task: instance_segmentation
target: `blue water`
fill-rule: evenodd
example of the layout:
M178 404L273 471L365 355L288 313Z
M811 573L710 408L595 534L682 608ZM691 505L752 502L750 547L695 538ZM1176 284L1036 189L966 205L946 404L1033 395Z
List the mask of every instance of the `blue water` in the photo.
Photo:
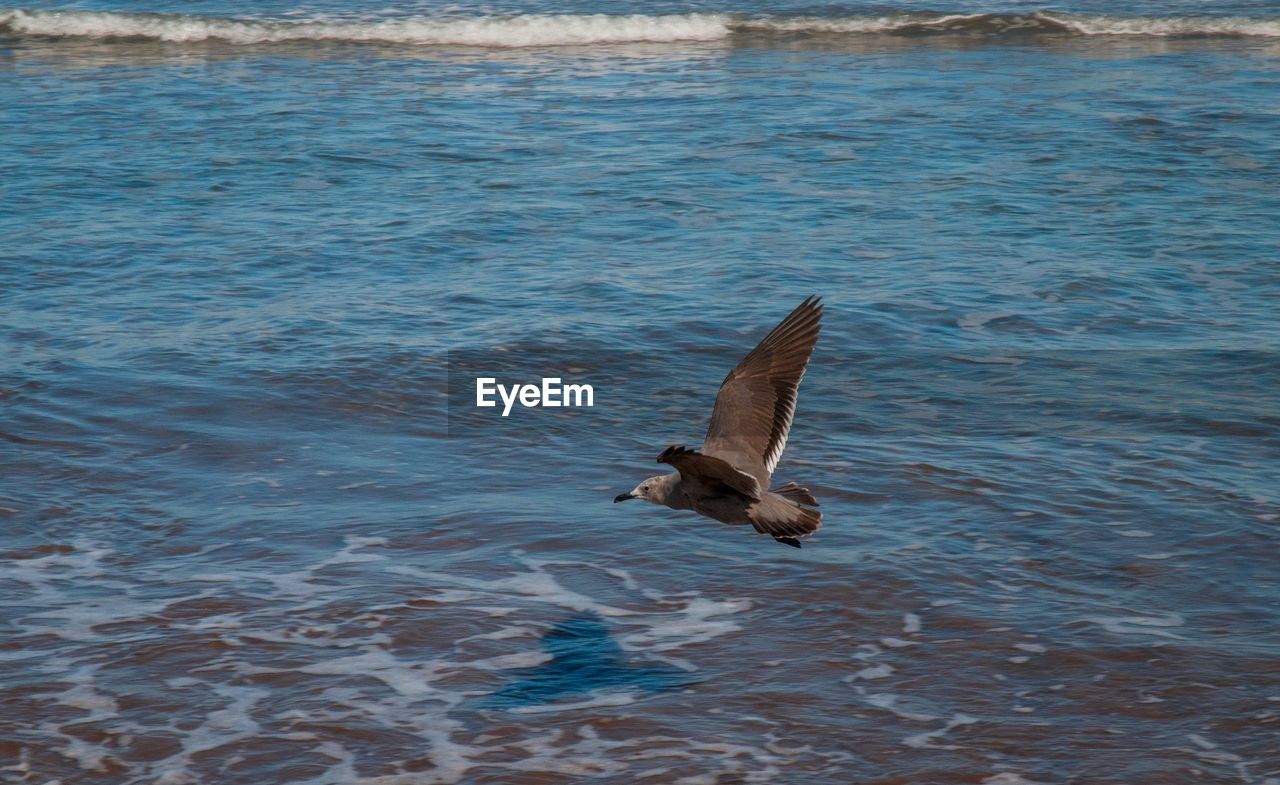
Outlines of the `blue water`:
M1273 3L1075 2L1044 9L1032 3L895 4L506 2L502 4L38 1L0 13L0 772L24 783L874 782L879 783L1279 783L1280 564L1280 382L1280 8ZM811 292L828 305L778 479L802 481L821 500L825 528L801 550L685 513L610 501L651 473L667 444L699 444L720 379L776 322ZM468 384L485 367L522 382L552 373L596 385L592 410L517 410L506 420L469 407Z

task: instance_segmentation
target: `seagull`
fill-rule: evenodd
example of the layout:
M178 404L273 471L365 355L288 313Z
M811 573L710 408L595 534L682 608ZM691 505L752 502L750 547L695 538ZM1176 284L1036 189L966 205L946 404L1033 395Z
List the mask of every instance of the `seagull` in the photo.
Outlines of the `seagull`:
M808 489L791 482L769 491L770 480L784 449L794 415L798 389L819 334L823 307L818 296L810 296L777 325L725 378L717 394L710 424L701 452L684 446L669 446L656 459L675 468L675 472L646 479L629 492L615 496L615 503L637 498L678 510L690 510L726 524L750 524L758 533L769 534L777 541L800 549L800 539L820 529L822 514L813 508L819 504Z

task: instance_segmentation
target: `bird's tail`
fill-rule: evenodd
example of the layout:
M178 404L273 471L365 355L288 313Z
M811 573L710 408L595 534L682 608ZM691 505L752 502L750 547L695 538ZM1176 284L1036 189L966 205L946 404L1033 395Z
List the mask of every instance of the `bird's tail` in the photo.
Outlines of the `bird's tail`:
M762 500L747 507L747 517L757 532L769 534L779 541L794 547L800 547L799 537L811 535L821 528L822 512L799 505L803 503L817 504L809 490L788 484L793 487L784 486L777 492L767 492Z
M809 489L800 486L794 482L789 482L772 491L796 503L816 507L820 505Z

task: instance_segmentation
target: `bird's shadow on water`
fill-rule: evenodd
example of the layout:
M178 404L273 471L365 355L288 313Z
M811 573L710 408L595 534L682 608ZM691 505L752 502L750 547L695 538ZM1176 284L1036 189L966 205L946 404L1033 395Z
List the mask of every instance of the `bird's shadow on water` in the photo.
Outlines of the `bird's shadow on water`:
M542 637L541 645L551 659L537 666L510 671L511 680L498 690L478 700L475 708L485 710L516 710L555 704L569 698L586 699L590 694L620 690L635 692L658 692L682 689L697 682L688 672L672 667L630 661L628 655L611 636L606 621L596 612L584 612L560 621Z

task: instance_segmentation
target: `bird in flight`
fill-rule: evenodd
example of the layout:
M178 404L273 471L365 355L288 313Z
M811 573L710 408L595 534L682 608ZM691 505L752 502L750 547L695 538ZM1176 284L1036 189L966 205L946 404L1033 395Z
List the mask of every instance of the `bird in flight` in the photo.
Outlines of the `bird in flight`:
M777 541L800 549L800 539L819 530L822 514L814 508L819 504L809 490L791 481L771 491L768 486L785 446L794 415L798 389L819 334L823 306L817 296L810 296L787 316L726 376L719 389L702 451L680 446L667 447L656 460L670 465L677 471L644 480L630 492L618 495L613 502L640 499L679 510L690 510L726 524L751 524L758 533L770 534Z

